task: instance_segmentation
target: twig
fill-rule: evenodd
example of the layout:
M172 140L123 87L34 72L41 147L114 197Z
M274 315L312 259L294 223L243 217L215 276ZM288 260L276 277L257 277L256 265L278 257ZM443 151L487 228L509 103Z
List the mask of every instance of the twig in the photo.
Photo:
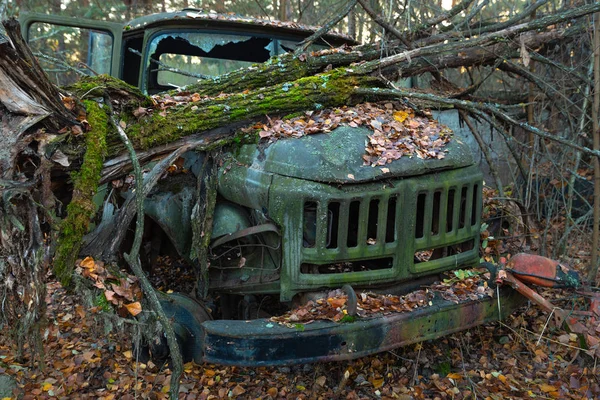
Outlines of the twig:
M299 47L295 50L294 54L298 55L306 51L308 47L322 36L326 34L332 27L344 18L352 9L356 4L358 0L350 0L344 10L326 23L319 29L313 34L299 43Z
M477 398L476 391L477 393L476 387L479 385L473 381L467 371L465 366L463 350L464 345L463 342L463 336L461 335L458 341L459 341L459 347L461 358L461 366L463 373L465 377L469 382L474 396L474 400L477 400Z
M575 346L564 343L561 342L544 336L543 339L549 342L557 344L566 347L582 351L587 352L587 350L580 347ZM533 335L538 335L537 333L527 329L523 327L519 328L524 331Z
M500 196L504 198L504 193L502 183L499 176L494 164L489 148L484 142L479 132L470 119L467 113L463 110L459 110L459 113L469 128L476 140L488 164L488 166L493 177Z
M420 31L424 30L429 29L442 22L450 19L469 7L473 2L475 0L464 0L446 12L443 13L424 22L416 28L417 35L425 33Z
M183 369L183 362L181 352L171 323L168 319L161 305L157 295L150 282L144 273L141 266L139 256L139 252L141 245L144 221L144 180L142 174L141 168L137 159L135 149L124 131L114 117L112 117L112 123L116 128L120 137L127 149L130 155L134 169L136 190L135 191L136 204L137 212L135 236L133 245L129 254L125 253L124 257L138 279L153 311L157 314L157 318L165 333L170 353L173 369L170 382L170 400L177 400L179 391L179 382Z
M150 62L155 64L162 68L161 71L165 71L174 73L185 76L192 77L200 79L211 79L211 77L206 75L189 72L180 70L176 68L171 67L164 63L158 60L150 58ZM141 57L142 55L140 52L132 48L128 48L128 52L129 51Z
M555 307L554 307L549 315L545 324L542 330L536 343L536 346L539 346L539 344L548 325L550 320L552 317L554 313L557 308Z
M579 112L583 112L581 108L565 95L549 83L539 77L534 73L520 65L509 60L506 60L499 64L498 68L505 71L514 73L534 84L549 97L556 96L561 97ZM529 102L528 108L529 107L533 106L533 102Z
M268 19L270 19L270 15L269 14L265 9L259 0L254 0L255 4L256 3L263 13L267 18Z
M358 2L362 7L365 11L371 18L375 22L386 30L386 32L389 32L401 41L408 48L412 48L410 43L402 33L393 26L386 21L372 9L369 5L366 0L358 0Z
M365 73L368 73L394 65L406 60L410 60L418 57L446 52L463 51L468 48L472 48L478 46L483 46L498 42L505 41L522 33L546 28L547 26L567 21L600 11L600 3L596 3L571 9L563 13L556 15L551 15L537 19L533 21L513 26L503 29L480 35L467 41L463 40L455 40L441 46L438 42L387 57L381 60L368 61L355 70ZM445 39L439 40L447 40L448 36L444 35Z
M475 7L473 7L471 11L469 13L465 18L465 19L456 25L450 25L446 28L443 27L440 29L442 32L451 30L453 29L458 30L463 27L461 26L468 25L473 18L489 3L489 0L483 0L482 2Z
M536 10L550 1L548 0L540 0L531 4L520 13L513 17L503 22L478 29L478 33L477 34L494 31L512 26L526 18L527 18Z
M411 386L415 386L417 382L418 378L418 368L420 356L420 354L423 346L420 342L418 345L418 352L417 357L415 363L413 379Z
M87 74L86 74L77 68L70 65L64 61L54 57L52 57L40 52L32 52L32 54L36 56L38 58L48 61L61 66L82 76L87 76Z

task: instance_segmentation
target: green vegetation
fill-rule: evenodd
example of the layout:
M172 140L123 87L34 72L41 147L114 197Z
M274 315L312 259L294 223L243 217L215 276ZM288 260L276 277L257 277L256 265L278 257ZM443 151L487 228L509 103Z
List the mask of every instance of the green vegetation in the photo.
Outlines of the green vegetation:
M342 104L351 104L354 88L361 85L373 86L378 84L378 80L372 77L351 75L346 68L339 68L320 75L304 77L294 81L245 93L240 93L221 98L210 99L202 102L189 103L184 106L177 106L167 110L167 115L155 112L143 118L143 123L133 124L127 128L127 133L136 148L146 149L173 141L188 135L201 132L231 123L263 116L267 114L287 114L304 110L309 110Z
M104 158L106 154L106 138L109 122L107 114L95 101L84 101L87 111L87 119L91 127L90 131L86 133L86 150L80 170L71 174L74 183L72 200L67 207L67 217L61 222L54 264L54 271L63 286L69 286L71 282L71 277L80 248L83 236L88 232L91 220L96 210L93 200L98 188Z

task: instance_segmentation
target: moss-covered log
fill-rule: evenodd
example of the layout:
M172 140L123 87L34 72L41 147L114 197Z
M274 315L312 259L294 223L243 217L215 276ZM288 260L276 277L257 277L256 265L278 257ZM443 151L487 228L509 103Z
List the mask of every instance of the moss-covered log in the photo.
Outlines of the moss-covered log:
M291 53L275 57L263 64L257 64L248 69L242 69L208 80L199 81L198 83L187 88L190 91L209 96L215 96L221 93L235 93L267 87L295 80L320 73L327 69L335 68L366 60L371 60L379 57L381 53L377 45L365 45L349 49L333 49L312 53L300 58Z
M91 127L90 131L86 133L86 150L80 170L72 174L73 182L73 190L72 199L67 208L67 216L61 223L57 246L53 266L55 274L64 286L69 286L72 274L82 241L83 236L89 231L90 222L97 211L93 201L100 179L103 163L106 152L106 133L109 126L107 113L94 101L85 101L88 121Z
M74 93L85 98L98 97L114 100L116 96L121 96L119 118L127 125L126 132L137 150L144 150L164 145L185 137L242 121L250 121L262 118L266 115L283 115L299 111L310 110L339 105L355 103L359 98L354 95L354 88L358 86L376 87L382 85L378 79L370 76L355 75L351 69L339 68L318 75L305 77L281 84L226 96L220 96L174 106L163 111L150 109L152 100L135 89L118 80L105 76L88 78L71 88ZM124 148L116 135L107 135L107 158L111 158L123 153ZM147 107L150 112L138 119L131 113L140 107ZM64 147L70 147L70 143L65 139ZM80 165L76 161L72 165Z
M351 103L355 86L379 86L378 79L366 76L353 75L351 70L340 68L319 75L301 78L295 81L259 89L245 93L238 93L225 97L215 98L170 109L165 114L156 112L127 127L127 133L137 148L145 149L167 143L188 135L239 121L260 118L268 114L284 114L304 110L310 110Z

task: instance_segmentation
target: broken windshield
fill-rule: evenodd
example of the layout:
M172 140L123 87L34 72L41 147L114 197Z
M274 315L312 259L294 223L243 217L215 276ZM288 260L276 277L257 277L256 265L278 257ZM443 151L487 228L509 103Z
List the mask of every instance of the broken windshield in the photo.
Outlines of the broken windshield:
M257 63L263 63L273 56L294 50L299 40L283 40L275 38L237 34L227 34L211 32L188 32L163 33L155 36L151 39L148 51L149 57L146 63L148 74L148 91L151 93L176 87L180 87L195 83L199 80L217 76Z

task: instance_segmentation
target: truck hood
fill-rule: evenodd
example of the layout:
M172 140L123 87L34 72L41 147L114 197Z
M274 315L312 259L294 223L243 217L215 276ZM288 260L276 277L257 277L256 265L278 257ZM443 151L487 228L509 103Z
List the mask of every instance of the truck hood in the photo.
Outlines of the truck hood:
M243 146L237 157L238 161L262 171L291 177L326 183L357 183L392 178L421 175L439 170L452 169L472 165L474 161L471 149L456 136L445 146L446 156L442 159L421 159L415 156L406 156L380 167L364 166L362 157L365 153L365 143L372 132L369 128L342 126L329 133L323 133L305 136L298 139L281 139L264 148L256 145Z

